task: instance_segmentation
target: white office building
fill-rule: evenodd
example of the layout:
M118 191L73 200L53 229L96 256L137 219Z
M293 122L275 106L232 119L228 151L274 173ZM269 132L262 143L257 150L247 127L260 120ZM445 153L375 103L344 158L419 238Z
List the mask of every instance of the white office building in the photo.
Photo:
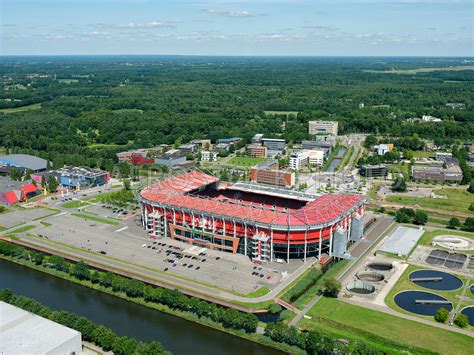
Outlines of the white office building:
M203 150L205 151L201 151L201 160L204 161L210 161L212 162L217 161L218 155L218 153L214 151L207 151Z
M332 135L337 136L338 132L338 122L336 121L325 121L319 120L317 121L309 121L309 134L313 135L328 134Z
M290 155L289 167L294 170L299 170L307 164L315 166L321 166L324 162L324 150L302 150L294 152Z

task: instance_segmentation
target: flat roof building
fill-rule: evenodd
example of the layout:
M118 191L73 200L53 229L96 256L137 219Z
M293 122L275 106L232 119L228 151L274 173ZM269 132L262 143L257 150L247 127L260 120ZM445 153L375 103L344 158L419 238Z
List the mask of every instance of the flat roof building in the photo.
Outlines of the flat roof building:
M362 165L359 170L361 175L368 178L380 177L384 177L383 178L387 177L389 168L388 165L380 164L378 165Z
M283 170L275 169L268 169L264 168L252 167L250 173L250 181L253 182L275 186L291 188L295 185L295 174L291 172Z
M4 302L0 301L0 354L8 355L27 354L46 354L51 355L78 354L82 354L82 344L81 333L77 331L9 304Z
M262 145L266 147L267 147L267 156L273 156L277 154L280 154L286 147L286 143L284 139L264 138L262 140Z
M47 160L37 157L31 155L23 154L11 154L9 155L0 156L0 165L12 166L15 167L22 168L36 172L46 170L47 166Z
M264 136L264 134L255 134L251 140L251 143L254 144L261 144L262 140L262 139Z
M4 176L0 176L0 204L12 205L27 199L34 196L38 194L38 190L31 180L23 181L16 181Z
M267 147L260 145L256 144L252 144L247 146L247 155L253 157L261 157L263 158L267 156Z
M327 121L320 120L316 121L309 121L309 134L313 135L326 134L330 134L336 136L337 136L338 132L338 122L336 121Z
M323 165L324 161L324 150L298 150L300 151L295 151L290 155L289 166L292 169L296 170L300 170L303 166L307 164L319 166Z
M165 166L169 167L173 167L179 164L186 162L186 157L184 156L173 154L169 154L171 155L167 155L160 157L155 158L155 164L165 165Z

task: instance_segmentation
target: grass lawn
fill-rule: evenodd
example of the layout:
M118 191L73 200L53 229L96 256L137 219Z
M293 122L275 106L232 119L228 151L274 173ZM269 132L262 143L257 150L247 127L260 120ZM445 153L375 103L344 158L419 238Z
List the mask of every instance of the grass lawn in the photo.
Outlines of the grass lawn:
M81 207L89 205L89 203L83 201L77 200L78 201L74 201L68 202L63 204L62 207L70 209L80 208Z
M323 328L345 337L358 338L393 349L388 353L399 353L407 349L412 353L423 353L422 349L449 354L470 354L474 343L473 339L469 336L434 327L380 312L346 303L337 299L323 298L310 310L309 314L313 319L304 319L298 324L306 329ZM421 349L413 349L413 347Z
M341 260L335 264L323 274L311 288L296 300L293 304L296 308L302 309L317 295L318 295L323 288L324 282L325 279L333 277L336 277L349 262L348 260Z
M71 215L77 217L86 219L102 223L113 225L117 225L118 223L114 221L109 219L109 220L104 219L81 213L71 213Z
M426 158L435 157L435 153L434 152L426 151L412 151L414 159L415 158Z
M400 195L395 195L386 197L386 201L389 202L399 203L405 205L419 205L420 207L431 208L447 211L455 211L468 214L473 212L468 210L469 205L474 202L474 194L469 193L466 189L443 188L435 191L436 195L447 196L447 199L441 198L422 197L424 198Z
M53 224L44 221L40 221L40 222L43 226L48 227L52 225Z
M58 79L56 80L60 83L70 84L79 82L79 80L77 79Z
M269 111L264 111L264 113L266 116L271 115L292 115L297 116L299 112L297 111L277 111L267 110Z
M268 159L264 158L250 157L233 157L233 158L229 160L228 164L236 165L241 166L246 166L250 167L258 164Z
M41 108L41 103L36 103L38 104L34 104L20 107L10 108L0 109L0 112L5 113L12 113L26 111L30 110L39 109Z

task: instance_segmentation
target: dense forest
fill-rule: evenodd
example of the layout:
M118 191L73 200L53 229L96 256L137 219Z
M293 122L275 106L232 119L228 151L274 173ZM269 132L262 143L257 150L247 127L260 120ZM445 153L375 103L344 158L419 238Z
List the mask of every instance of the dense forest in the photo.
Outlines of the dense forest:
M215 139L237 135L248 140L257 132L295 142L308 138L307 121L314 119L330 119L340 121L340 133L360 132L405 138L416 133L419 137L440 140L465 140L474 138L474 70L421 72L414 74L381 73L377 71L434 67L440 68L468 64L463 58L272 58L140 56L85 57L3 57L0 63L1 78L0 109L0 146L15 152L33 153L52 160L55 166L70 164L108 167L116 152L133 147L149 147L164 143L178 143L200 138ZM406 119L427 114L442 118L441 123L409 123ZM298 115L269 114L264 111L299 111ZM462 107L450 108L447 103L459 103Z

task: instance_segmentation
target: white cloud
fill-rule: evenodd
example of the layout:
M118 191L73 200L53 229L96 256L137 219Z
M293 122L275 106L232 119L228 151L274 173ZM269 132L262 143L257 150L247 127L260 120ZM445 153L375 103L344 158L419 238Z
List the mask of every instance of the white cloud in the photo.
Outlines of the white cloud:
M227 17L236 18L241 18L251 17L255 16L253 15L247 11L241 11L227 10L211 9L202 10L209 14Z

